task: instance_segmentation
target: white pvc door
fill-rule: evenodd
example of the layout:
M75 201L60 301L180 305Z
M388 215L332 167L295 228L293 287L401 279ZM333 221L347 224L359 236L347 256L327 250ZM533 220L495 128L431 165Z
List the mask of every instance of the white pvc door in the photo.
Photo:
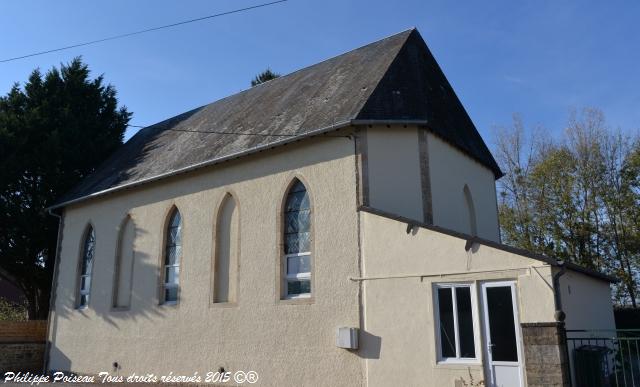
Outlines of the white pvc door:
M521 337L514 282L489 282L482 284L482 294L485 353L485 364L488 381L487 385L493 387L523 387L523 380L521 346Z

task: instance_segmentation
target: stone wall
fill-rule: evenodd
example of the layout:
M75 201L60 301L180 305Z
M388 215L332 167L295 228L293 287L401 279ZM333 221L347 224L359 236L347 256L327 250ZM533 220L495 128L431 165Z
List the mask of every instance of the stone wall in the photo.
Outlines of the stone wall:
M41 372L44 364L44 358L46 330L46 320L39 321L9 322L0 322L0 374L9 371L17 372L20 371Z
M19 372L40 372L43 370L45 343L0 343L0 375L8 371Z
M557 386L563 387L568 386L570 381L568 358L566 352L564 326L562 323L551 322L549 323L525 323L521 324L522 328L525 360L525 371L528 387Z

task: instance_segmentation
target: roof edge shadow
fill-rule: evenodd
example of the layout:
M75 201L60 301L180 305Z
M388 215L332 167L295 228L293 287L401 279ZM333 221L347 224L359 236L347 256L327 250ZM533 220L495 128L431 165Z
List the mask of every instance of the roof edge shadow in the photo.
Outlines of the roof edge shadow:
M569 269L601 280L613 283L620 282L616 277L569 262L561 263L556 259L522 249L514 247L497 242L453 230L439 226L428 224L423 222L368 206L358 206L358 211L373 214L388 219L433 231L470 242L476 243L507 252L543 262L555 267L560 267L563 263Z

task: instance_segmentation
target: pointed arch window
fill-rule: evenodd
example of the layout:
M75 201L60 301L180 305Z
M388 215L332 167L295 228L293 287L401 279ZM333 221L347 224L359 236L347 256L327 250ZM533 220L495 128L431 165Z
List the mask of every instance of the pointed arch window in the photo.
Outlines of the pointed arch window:
M178 210L174 209L171 214L167 225L165 246L165 250L162 297L162 302L166 304L177 304L179 297L179 284L180 264L182 249L182 237L181 239L182 223L181 216Z
M235 199L231 194L226 194L223 199L218 211L216 227L215 240L214 274L213 291L213 303L232 303L236 302L237 294L237 281L239 245L239 215L238 204Z
M132 286L133 282L133 271L135 255L134 248L136 228L134 222L130 215L127 215L121 225L119 231L118 241L116 255L114 275L113 296L113 308L126 308L130 307Z
M78 308L86 308L90 302L91 280L92 273L95 251L95 233L93 227L90 225L85 233L82 249L82 253L80 269L78 301Z
M284 298L296 298L311 297L311 262L312 258L310 249L311 239L311 209L309 196L306 188L300 180L295 179L287 194L284 209L284 260L283 264L284 274Z

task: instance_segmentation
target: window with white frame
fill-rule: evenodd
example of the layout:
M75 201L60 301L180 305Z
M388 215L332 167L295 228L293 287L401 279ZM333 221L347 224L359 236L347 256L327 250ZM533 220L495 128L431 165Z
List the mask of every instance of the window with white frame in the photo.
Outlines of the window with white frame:
M181 253L181 216L178 210L174 209L170 217L167 227L166 236L163 290L162 299L164 304L174 304L178 302L179 284L179 276Z
M476 312L473 287L469 284L438 284L435 288L437 305L435 309L437 330L438 356L439 361L472 361L477 360L477 352L474 320Z
M284 212L284 273L285 277L284 286L284 298L296 298L311 297L311 260L310 243L311 213L309 196L305 186L300 180L296 179L289 190L285 203Z
M78 308L85 308L88 306L90 299L91 279L95 249L95 233L93 227L89 226L85 234L85 237L83 243L79 281Z

